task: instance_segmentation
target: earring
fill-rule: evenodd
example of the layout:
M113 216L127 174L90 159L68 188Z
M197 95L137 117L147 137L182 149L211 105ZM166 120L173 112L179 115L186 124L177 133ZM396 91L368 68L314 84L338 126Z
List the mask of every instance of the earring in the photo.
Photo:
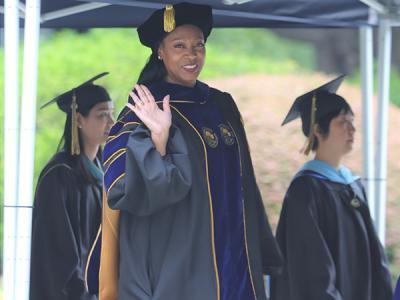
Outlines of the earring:
M158 54L158 59L161 60L162 60L161 56L159 55Z

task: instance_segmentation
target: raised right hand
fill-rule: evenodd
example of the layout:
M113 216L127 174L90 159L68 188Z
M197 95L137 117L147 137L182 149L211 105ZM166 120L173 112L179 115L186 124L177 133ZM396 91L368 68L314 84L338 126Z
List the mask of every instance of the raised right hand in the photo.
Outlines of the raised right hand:
M151 133L152 139L158 151L163 155L165 155L165 150L171 124L172 117L169 102L170 98L169 95L165 96L163 100L163 109L160 109L156 103L153 96L146 86L137 84L135 87L138 95L131 91L129 94L135 103L135 105L128 103L125 105L130 108L147 127Z
M169 95L165 96L163 100L163 109L160 109L156 103L153 96L146 86L142 85L135 85L135 88L138 94L137 96L134 92L130 92L129 94L135 103L135 106L127 102L127 105L139 118L149 129L153 134L159 135L164 132L168 133L171 125L171 112L169 104Z

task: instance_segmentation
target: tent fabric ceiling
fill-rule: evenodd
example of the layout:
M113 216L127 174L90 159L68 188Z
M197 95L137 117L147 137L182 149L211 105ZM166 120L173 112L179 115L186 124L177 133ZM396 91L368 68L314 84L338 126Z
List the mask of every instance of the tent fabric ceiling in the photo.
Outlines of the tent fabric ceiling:
M371 17L370 8L358 0L254 0L250 1L230 0L191 0L189 2L212 5L214 12L215 27L358 27L368 25L375 25L375 18ZM182 1L163 1L109 0L41 0L41 15L45 16L56 11L68 9L79 6L102 2L105 6L49 20L44 18L41 24L42 28L63 28L122 27L136 27L148 17L154 9L162 7L168 3L176 3ZM1 27L3 23L3 19L1 19Z

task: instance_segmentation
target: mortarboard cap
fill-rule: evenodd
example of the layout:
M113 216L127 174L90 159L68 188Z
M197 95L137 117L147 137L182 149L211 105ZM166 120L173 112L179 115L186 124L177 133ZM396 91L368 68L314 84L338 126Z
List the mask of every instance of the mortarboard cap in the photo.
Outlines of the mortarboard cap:
M310 115L311 109L312 99L315 94L322 92L331 93L335 93L338 89L342 82L345 76L344 73L336 78L325 84L296 98L293 104L283 122L282 126L298 118L306 115ZM324 101L324 97L323 99L322 96L320 101L317 96L318 102L324 102L322 103L317 103L317 116L328 113L331 111L335 110L335 103L328 103L331 101Z
M157 10L142 24L137 29L140 41L144 45L153 49L165 36L165 35L172 31L178 26L190 24L198 27L203 33L205 41L210 34L213 25L212 10L211 6L183 2L175 5L167 5L166 8Z
M107 91L103 87L93 84L94 81L108 74L108 72L104 72L99 74L77 86L71 89L52 99L41 106L40 109L44 108L56 102L59 108L59 109L66 113L70 113L74 94L76 98L77 110L79 112L88 110L96 104L100 102L111 101L111 99Z
M40 108L44 108L56 102L58 106L64 113L71 114L71 144L70 155L80 155L80 148L77 119L77 112L87 112L98 103L111 101L111 98L105 88L93 84L94 81L108 74L108 72L104 72L97 75L92 78L45 103Z
M312 148L314 141L314 135L310 133L312 127L322 118L330 113L335 112L349 106L345 99L340 96L335 94L346 75L341 75L325 84L296 98L293 104L283 122L282 126L300 117L302 122L302 130L305 136L308 137L308 144L305 148L304 154L308 154Z

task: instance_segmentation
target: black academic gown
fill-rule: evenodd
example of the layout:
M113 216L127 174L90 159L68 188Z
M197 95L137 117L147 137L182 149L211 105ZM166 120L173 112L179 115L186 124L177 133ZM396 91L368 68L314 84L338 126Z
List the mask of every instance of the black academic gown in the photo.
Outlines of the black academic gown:
M32 238L30 300L76 300L80 299L93 300L98 297L87 294L84 279L84 274L87 258L101 220L101 186L94 184L85 184L81 177L76 174L72 167L72 163L68 159L64 152L60 152L49 162L40 175L36 191L33 213Z
M210 181L206 145L201 133L191 122L191 116L185 113L183 105L197 105L184 102L189 99L171 97L171 107L173 122L167 147L167 154L163 159L155 149L151 139L149 130L131 113L114 127L105 149L105 182L108 204L112 209L120 210L119 239L119 274L118 299L159 300L218 300L223 298L220 294L223 282L218 279L218 263L215 252L216 242L213 233L216 215L212 205ZM256 299L266 300L262 274L275 274L280 270L282 263L280 252L273 237L255 179L245 134L236 105L229 94L211 88L209 99L221 113L226 123L230 125L235 134L240 153L240 163L242 167L244 216L245 220L245 240L250 274ZM120 138L122 144L113 143Z
M283 275L273 280L271 288L273 300L390 300L392 296L390 278L385 254L376 234L369 213L364 189L359 179L348 185L333 182L313 171L306 171L292 181L284 201L276 236L286 261L286 265Z

